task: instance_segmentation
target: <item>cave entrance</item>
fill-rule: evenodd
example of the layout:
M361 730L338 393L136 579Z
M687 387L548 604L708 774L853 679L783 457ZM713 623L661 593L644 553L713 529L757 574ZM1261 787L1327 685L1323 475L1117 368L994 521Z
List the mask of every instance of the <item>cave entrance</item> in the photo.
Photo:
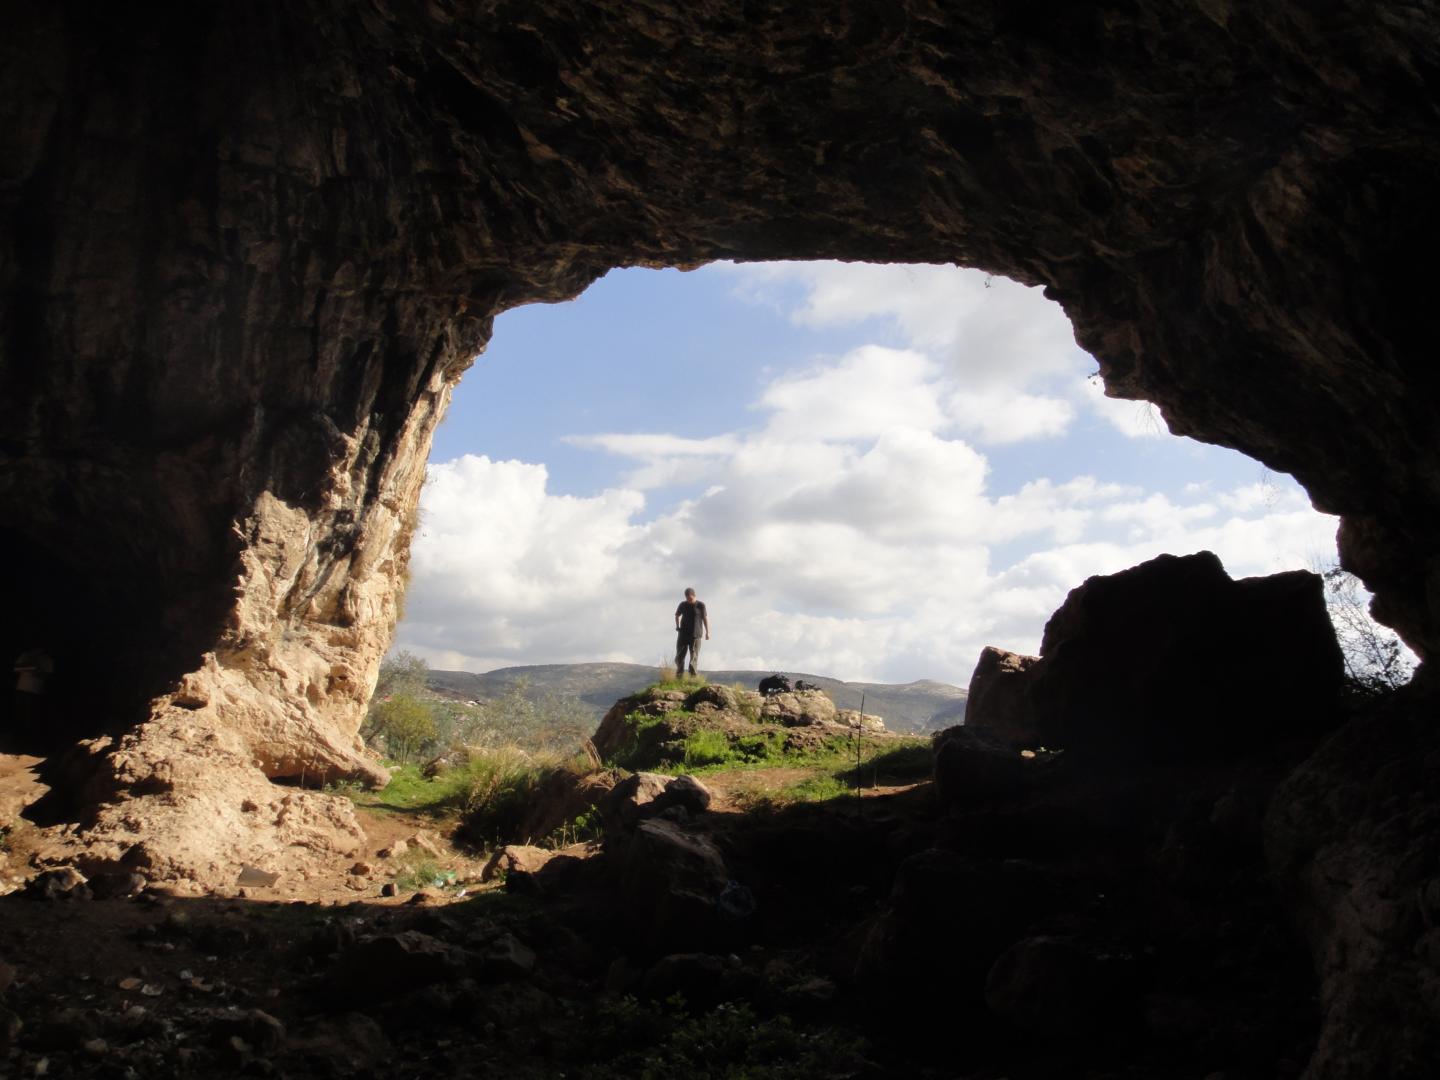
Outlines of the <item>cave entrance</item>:
M669 613L688 584L710 604L717 630L705 653L711 668L807 672L853 680L901 682L931 678L963 687L984 644L1034 653L1045 621L1070 589L1091 574L1113 572L1162 553L1215 549L1235 577L1333 562L1335 521L1314 511L1298 485L1236 452L1172 436L1148 405L1107 399L1061 308L1033 289L971 269L850 263L712 264L696 271L615 270L570 304L523 307L500 316L490 345L464 379L436 436L412 562L414 576L395 646L420 654L435 668L480 671L513 665L611 660L654 665L667 658Z
M136 718L123 715L143 699L155 676L153 649L136 651L136 642L155 639L142 617L154 608L125 582L67 562L63 557L8 530L0 528L0 558L11 573L8 615L0 626L0 654L15 671L4 702L6 751L49 756L76 741L124 729Z

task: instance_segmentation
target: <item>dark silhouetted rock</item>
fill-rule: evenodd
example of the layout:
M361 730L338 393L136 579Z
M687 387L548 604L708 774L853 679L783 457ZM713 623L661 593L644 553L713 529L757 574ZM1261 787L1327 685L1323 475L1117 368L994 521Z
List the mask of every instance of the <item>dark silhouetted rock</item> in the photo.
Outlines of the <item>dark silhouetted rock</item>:
M655 803L663 809L674 807L682 808L689 814L694 815L706 812L713 800L713 795L703 782L690 775L682 775L670 780Z
M1010 746L993 740L985 732L974 731L968 725L948 729L934 735L936 785L939 796L946 805L958 807L975 807L1015 798L1020 795L1029 776L1036 768L1035 763Z
M976 669L982 685L1005 686L993 711L1000 732L1020 732L1024 738L1095 759L1175 758L1180 756L1235 757L1257 742L1322 731L1336 721L1343 667L1318 576L1304 571L1233 581L1213 553L1203 552L1183 557L1164 555L1117 574L1093 577L1072 591L1047 623L1038 660L1014 664L1001 676L1005 661L987 649ZM977 721L977 703L971 697L967 723ZM981 704L976 728L988 731ZM1014 718L1017 699L1024 719Z
M964 727L982 732L991 738L1016 747L1033 747L1041 745L1041 734L1025 709L1025 689L1028 683L1022 676L1040 659L987 646L982 651L970 681L966 701Z
M465 951L420 931L407 930L396 933L376 936L359 942L341 954L329 976L329 984L337 1002L356 1003L371 999L385 999L435 982L455 980L463 976L472 962Z
M625 845L621 870L621 894L640 939L648 948L673 950L706 945L712 940L722 920L716 905L729 877L722 855L708 838L689 833L672 823L660 819L641 822Z
M1002 865L980 861L935 848L906 859L899 867L891 895L866 937L857 971L859 983L878 1008L929 1020L944 1018L961 1029L983 1024L985 978L998 957L1033 918L1039 905L1028 867L1013 875Z
M1074 1043L1108 1031L1122 1030L1136 1024L1138 970L1134 958L1126 953L1106 950L1083 941L1064 938L1034 937L1015 943L998 958L986 978L985 1001L991 1012L1027 1038Z

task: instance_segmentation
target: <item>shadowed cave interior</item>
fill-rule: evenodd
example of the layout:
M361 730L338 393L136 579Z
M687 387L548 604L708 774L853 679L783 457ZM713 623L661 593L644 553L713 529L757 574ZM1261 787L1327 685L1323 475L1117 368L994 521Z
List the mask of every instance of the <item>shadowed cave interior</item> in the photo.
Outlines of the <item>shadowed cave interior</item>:
M1155 401L1173 431L1235 448L1298 478L1321 509L1341 515L1340 555L1376 595L1375 610L1425 661L1413 685L1392 701L1271 727L1228 726L1202 769L1180 758L1107 759L1022 781L1009 757L955 735L933 805L860 827L825 817L710 839L735 866L763 866L821 910L823 869L865 851L876 869L807 956L845 954L837 1005L787 1004L795 1015L865 1016L858 982L907 1002L925 979L943 986L924 1047L886 1048L854 1074L925 1064L941 1075L1429 1076L1440 1028L1440 787L1431 657L1440 639L1440 471L1435 370L1415 254L1434 250L1440 18L1414 5L1180 3L789 5L348 4L309 0L280 8L26 5L0 14L0 547L16 585L2 640L14 654L48 626L58 659L80 657L72 748L53 782L74 809L32 873L139 874L158 908L2 901L39 941L75 920L112 918L117 940L191 941L181 909L210 927L255 917L232 911L237 867L263 865L293 879L354 864L366 841L344 800L272 781L385 779L355 735L396 615L429 440L454 384L505 308L573 296L613 265L693 266L717 258L958 262L1040 285L1064 306L1113 395ZM293 993L254 1017L201 1052L201 1065L238 1071L269 1052L297 1075L370 1069L395 1049L436 1057L436 1017L515 1068L544 1071L542 1040L506 1044L489 1029L548 1031L562 1000L597 1001L617 957L653 973L666 957L572 911L506 920L383 909L359 930L323 923L271 935L308 954ZM1034 1019L1033 1003L986 995L998 958L973 943L1012 934L1027 943L994 978L1054 1001L1128 1002L1138 966L1111 964L1139 912L1151 912L1178 985L1092 1046L984 1040L987 1007ZM98 1024L16 939L4 1039L17 1055L68 1054ZM1034 683L1100 696L1121 685L1135 721L1170 690L1049 662ZM719 957L805 937L781 903L754 940L664 941ZM377 1019L336 987L374 970L407 973ZM118 1027L104 1036L163 1070L181 1059L155 1032ZM591 881L574 895L652 899L653 876L619 870L620 893ZM1296 1001L1256 1027L1213 1004ZM543 986L526 981L501 925L539 955ZM1121 910L1079 895L1100 879L1130 884ZM626 834L619 862L646 867L652 830ZM667 879L658 895L682 914L696 891ZM943 1026L958 1013L973 1021L968 1052ZM1055 647L1081 641L1098 620L1076 618ZM352 1070L336 1044L373 1050ZM1007 920L1038 902L1030 933ZM957 896L988 898L957 915Z

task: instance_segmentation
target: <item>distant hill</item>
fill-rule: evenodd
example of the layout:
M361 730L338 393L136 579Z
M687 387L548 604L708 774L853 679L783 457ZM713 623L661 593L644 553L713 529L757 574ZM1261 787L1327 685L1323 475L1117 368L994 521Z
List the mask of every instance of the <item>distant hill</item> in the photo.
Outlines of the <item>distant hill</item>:
M485 701L502 697L523 679L527 683L529 696L562 695L574 697L593 709L596 722L615 701L655 683L658 672L654 666L619 663L584 663L518 666L503 668L480 674L457 671L430 670L427 684L434 693L455 699ZM863 693L865 711L883 717L889 730L913 732L934 731L963 722L966 690L930 679L903 684L852 683L823 676L786 671L791 680L802 679L822 687L841 708L860 708ZM705 678L714 683L739 683L751 689L772 671L730 671L704 671Z

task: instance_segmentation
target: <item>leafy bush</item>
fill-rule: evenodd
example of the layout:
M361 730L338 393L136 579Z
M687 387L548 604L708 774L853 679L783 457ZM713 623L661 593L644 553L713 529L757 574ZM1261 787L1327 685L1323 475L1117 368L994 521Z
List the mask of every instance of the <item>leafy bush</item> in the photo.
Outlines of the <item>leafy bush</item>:
M540 846L558 849L598 839L603 835L603 825L597 805L591 804L588 809L561 825L542 841Z
M373 705L362 730L367 739L376 738L383 740L389 756L400 763L410 762L418 752L432 742L436 734L436 726L429 704L409 693L398 693Z
M381 699L397 694L419 695L426 690L429 669L426 660L403 649L385 657L382 661L374 697Z

